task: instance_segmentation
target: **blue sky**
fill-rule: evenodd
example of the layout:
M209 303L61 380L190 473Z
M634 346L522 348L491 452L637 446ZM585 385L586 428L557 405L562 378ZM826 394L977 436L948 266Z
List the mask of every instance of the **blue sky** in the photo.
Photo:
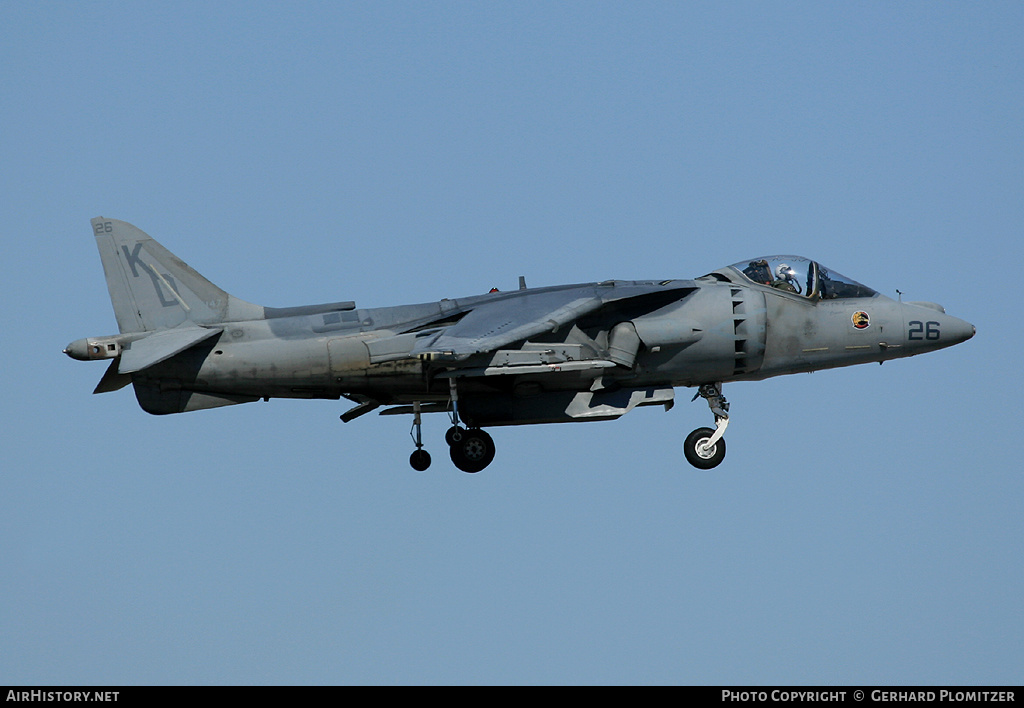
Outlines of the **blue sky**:
M1024 558L1019 282L1024 253L1024 6L1019 3L465 3L6 2L0 5L0 136L8 365L3 368L0 497L0 684L406 683L1019 684L1024 678ZM696 472L682 459L681 440L711 415L683 389L673 410L641 409L614 423L496 429L496 462L478 476L459 473L444 460L443 417L427 417L424 432L436 463L423 475L409 470L408 420L370 416L342 425L343 402L276 401L155 419L139 410L130 390L90 396L104 366L70 361L60 351L72 339L117 331L88 221L98 214L134 222L230 293L272 307L347 299L378 307L515 288L519 274L535 286L608 279L694 277L741 259L773 253L802 253L887 294L937 302L979 328L974 340L949 350L897 362L727 386L732 412L727 460L714 472Z

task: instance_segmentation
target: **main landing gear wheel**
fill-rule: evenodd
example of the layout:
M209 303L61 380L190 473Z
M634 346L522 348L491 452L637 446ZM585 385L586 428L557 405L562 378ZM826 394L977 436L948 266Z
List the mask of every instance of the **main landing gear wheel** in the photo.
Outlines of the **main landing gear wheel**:
M475 473L481 471L490 464L495 455L495 445L490 435L480 429L463 430L459 440L453 440L450 447L451 460L458 469L468 473Z
M716 431L706 427L697 429L690 433L684 443L684 453L687 460L691 465L700 469L711 469L719 465L725 457L726 451L725 439L720 439L713 445L709 447L706 446Z

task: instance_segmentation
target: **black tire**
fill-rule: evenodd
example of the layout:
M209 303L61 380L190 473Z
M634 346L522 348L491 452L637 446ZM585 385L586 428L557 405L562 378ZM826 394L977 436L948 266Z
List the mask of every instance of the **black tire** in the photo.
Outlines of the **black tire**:
M689 434L684 443L684 453L688 462L696 468L706 470L711 469L719 465L725 457L726 449L724 438L719 440L709 452L698 452L698 447L711 438L716 430L709 428L698 428Z
M455 425L449 428L445 434L445 442L450 447L463 437L466 433L466 430L460 426Z
M460 440L454 442L450 448L450 454L452 461L458 469L468 473L475 473L484 469L493 461L495 454L495 445L490 435L479 429L471 429L463 432Z
M421 472L429 468L431 461L431 457L427 451L422 449L418 449L410 455L410 464L414 470Z

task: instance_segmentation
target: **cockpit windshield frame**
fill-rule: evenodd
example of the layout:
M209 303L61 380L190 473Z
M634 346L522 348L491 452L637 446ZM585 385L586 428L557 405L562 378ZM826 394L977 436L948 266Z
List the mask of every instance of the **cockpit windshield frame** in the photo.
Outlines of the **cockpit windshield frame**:
M812 301L838 299L867 298L876 296L877 292L812 260L803 257L790 255L777 255L739 262L729 266L752 282L803 297Z

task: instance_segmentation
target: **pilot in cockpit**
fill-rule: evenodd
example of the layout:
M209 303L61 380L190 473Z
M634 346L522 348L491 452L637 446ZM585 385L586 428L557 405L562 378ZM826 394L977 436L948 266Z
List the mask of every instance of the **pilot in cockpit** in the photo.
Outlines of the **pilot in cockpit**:
M799 282L796 271L786 263L781 263L776 270L776 279L772 282L772 286L778 289L799 294L803 293Z

